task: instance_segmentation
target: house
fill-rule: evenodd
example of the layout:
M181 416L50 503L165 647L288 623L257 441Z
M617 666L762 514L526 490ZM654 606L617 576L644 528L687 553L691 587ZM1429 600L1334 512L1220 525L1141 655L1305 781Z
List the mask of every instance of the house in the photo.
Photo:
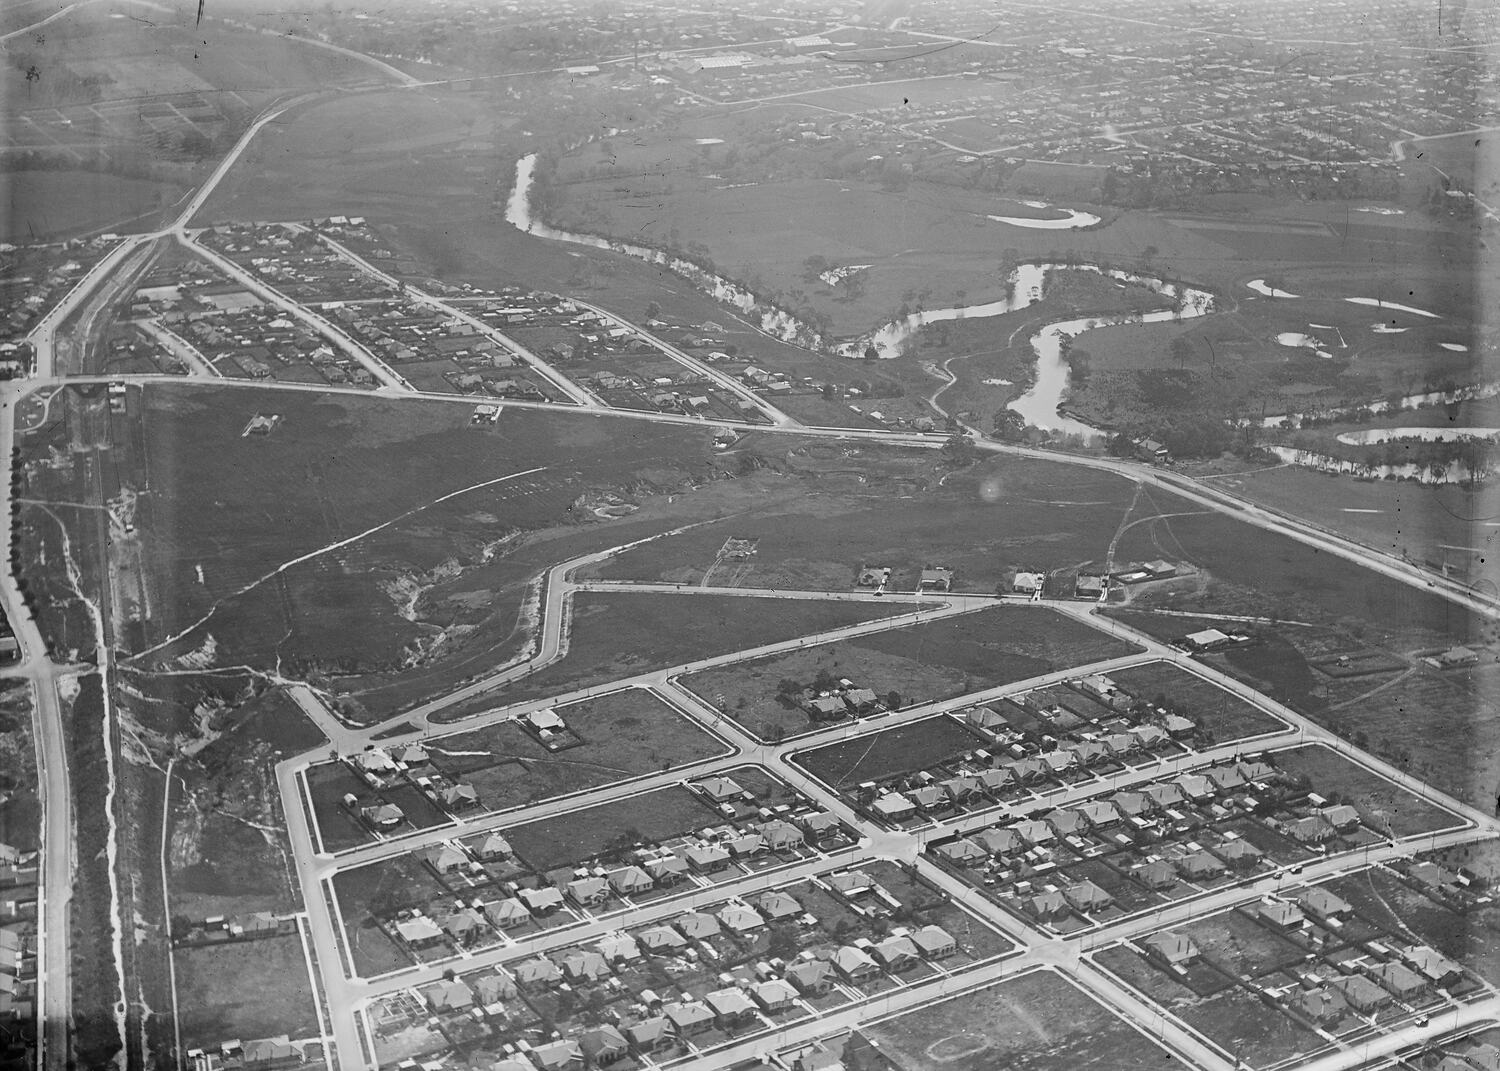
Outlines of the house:
M1052 768L1048 763L1039 757L1029 756L1025 758L1009 761L1001 764L1001 768L1008 770L1015 781L1022 784L1028 784L1051 776Z
M1190 773L1181 775L1173 780L1184 796L1190 801L1199 802L1210 799L1214 794L1214 787L1207 777L1200 774Z
M1107 580L1103 576L1084 574L1078 574L1075 579L1074 588L1074 597L1082 599L1098 599L1103 596L1107 585Z
M620 895L628 895L642 892L654 888L655 882L642 868L632 865L611 872L606 875L606 880L610 888Z
M727 843L728 850L734 858L739 859L763 853L766 847L763 837L757 833L742 833L730 839Z
M1456 962L1444 956L1429 946L1412 946L1400 952L1402 957L1415 971L1432 984L1446 987L1459 980L1463 974L1463 968Z
M744 935L765 925L765 921L759 913L742 904L730 903L716 912L716 916L725 928L736 935Z
M624 933L608 934L598 942L595 947L603 958L611 964L626 962L640 958L641 952L635 939Z
M853 714L859 715L871 713L877 709L880 701L875 692L867 688L850 688L843 693L843 700L845 704Z
M910 935L912 941L924 957L931 959L940 959L952 954L957 948L955 939L945 930L935 925L928 925L917 930Z
M803 703L803 710L815 721L823 721L838 720L848 715L849 709L840 696L822 696L812 698Z
M563 895L559 890L553 887L544 887L533 889L523 889L518 893L518 897L531 913L538 916L546 916L561 907L563 903Z
M301 1049L292 1043L287 1035L251 1040L245 1042L239 1054L245 1064L259 1064L277 1062L294 1062L300 1064L303 1060Z
M1341 804L1321 809L1316 813L1339 833L1345 833L1354 829L1359 826L1361 820L1359 812L1355 807L1347 804Z
M1029 847L1033 847L1052 842L1056 836L1052 826L1045 822L1033 819L1027 819L1015 823L1012 828L1016 833Z
M1165 860L1156 859L1140 867L1133 872L1133 876L1142 884L1149 889L1161 891L1172 888L1178 881L1176 869Z
M1198 956L1199 950L1192 940L1185 935L1168 930L1152 934L1141 941L1147 955L1175 971L1179 970Z
M802 829L807 836L815 841L820 840L826 835L837 832L840 827L837 817L826 811L819 810L798 816L794 820Z
M461 810L476 806L480 803L477 791L471 783L465 782L446 786L441 789L438 794L439 799L442 804L452 810Z
M879 968L875 960L864 950L852 945L844 945L837 949L831 958L832 965L850 982L857 982L874 976L879 973Z
M686 946L686 940L679 932L663 925L648 928L638 933L636 939L639 945L651 953L668 953Z
M946 779L940 782L939 786L951 801L956 804L965 803L980 795L980 783L976 777L964 775Z
M1048 890L1031 898L1025 905L1030 914L1042 922L1052 922L1062 919L1072 913L1072 909L1067 899L1060 891Z
M384 750L377 748L358 753L349 757L348 761L362 774L377 776L391 775L398 772L398 768L391 758Z
M733 799L745 799L748 795L742 787L731 778L723 776L714 776L695 782L695 786L715 803L723 803Z
M1424 978L1403 964L1389 960L1370 969L1370 975L1374 980L1398 999L1407 1002L1427 989L1428 983Z
M578 1042L571 1040L563 1039L535 1046L529 1052L530 1057L540 1071L568 1071L568 1069L581 1067L583 1063L583 1054Z
M832 989L833 983L832 968L826 960L806 960L795 963L786 970L785 977L801 994L814 997L825 995Z
M715 1015L707 1005L699 1001L666 1004L663 1010L663 1014L679 1037L691 1037L704 1032L712 1027L715 1021Z
M1231 869L1246 870L1254 867L1262 857L1262 851L1240 837L1210 846L1209 850L1220 859Z
M1109 798L1115 809L1127 819L1133 819L1142 818L1154 809L1155 805L1149 796L1137 791L1126 790L1118 792Z
M1090 826L1096 829L1106 828L1121 821L1123 816L1108 800L1092 800L1082 804L1077 808Z
M987 860L990 854L983 846L968 838L961 838L936 846L933 850L941 858L952 865L964 867L974 866Z
M1315 1023L1322 1026L1330 1025L1344 1018L1348 1012L1348 1003L1340 991L1326 986L1322 986L1308 990L1300 990L1292 1003L1293 1007Z
M704 996L703 1001L712 1011L716 1019L721 1027L733 1027L757 1018L756 1005L744 991L736 987L731 987L709 992Z
M692 869L700 873L710 873L724 869L730 862L730 853L720 846L711 844L695 844L685 849L682 854Z
M478 1003L486 1007L516 997L517 989L513 980L505 975L499 973L480 976L473 981L472 986Z
M993 768L980 771L976 776L983 791L993 796L998 796L1002 790L1006 788L1012 779L1012 772L1005 768Z
M464 908L446 915L439 925L449 936L462 943L477 935L485 932L484 918L472 908Z
M1479 664L1480 655L1471 649L1461 646L1457 646L1425 661L1437 668L1446 669L1467 667Z
M765 823L759 831L766 848L773 852L788 851L799 847L804 843L805 837L803 831L786 821L778 819Z
M514 853L505 837L494 831L485 835L473 850L476 857L482 861L491 861L506 858Z
M1043 589L1045 582L1045 574L1040 572L1017 572L1012 581L1011 588L1013 592L1030 595L1039 593Z
M697 912L692 912L677 917L672 924L686 939L703 941L718 935L722 930L718 920L713 915Z
M891 571L890 567L865 565L861 565L856 580L856 586L871 588L878 588L882 586L888 581Z
M1350 1007L1360 1014L1368 1015L1389 1005L1392 1001L1391 995L1368 978L1360 974L1333 979L1329 984L1340 992Z
M1113 897L1101 887L1089 880L1085 880L1068 887L1062 892L1069 904L1080 913L1090 914L1109 908L1113 903Z
M1148 724L1134 726L1127 730L1128 735L1134 737L1142 749L1159 749L1170 742L1170 737L1160 726Z
M1218 629L1210 628L1185 635L1184 641L1190 649L1196 652L1206 652L1218 649L1233 643L1232 637Z
M468 857L461 851L449 844L442 844L423 850L419 855L435 870L440 874L447 874L464 868L469 862Z
M676 1043L670 1022L663 1016L653 1016L626 1027L624 1033L632 1050L641 1054L652 1055L674 1048Z
M689 869L688 863L678 856L671 854L654 857L644 863L643 868L656 884L663 887L669 887L686 880Z
M573 950L559 960L559 965L566 980L570 982L596 982L612 974L608 961L599 952L592 950Z
M1150 438L1142 438L1134 444L1134 456L1138 460L1154 463L1166 463L1170 461L1170 452L1167 447L1158 441Z
M1157 809L1166 809L1185 802L1185 798L1180 787L1172 782L1159 782L1142 786L1141 793L1146 796Z
M623 1034L612 1025L604 1024L587 1029L577 1037L578 1046L591 1065L599 1067L607 1066L623 1058L629 1052L629 1043Z
M830 875L823 879L825 885L832 891L850 899L854 899L874 891L875 883L868 873L862 870L852 870Z
M586 907L604 903L609 897L609 883L602 878L593 876L570 880L565 887L567 897L578 905Z
M891 822L899 822L908 819L914 815L917 808L913 800L901 793L892 792L877 798L872 805L872 809L878 817Z
M1019 835L1012 828L991 827L974 834L971 839L991 855L1009 855L1021 851L1024 846Z
M391 753L391 757L398 766L411 770L426 768L431 761L425 748L417 744L397 746Z
M1197 851L1185 855L1177 859L1175 864L1180 873L1187 879L1197 882L1215 879L1225 872L1226 866L1220 859L1206 851Z
M951 590L954 575L952 569L940 566L931 566L922 568L918 590L927 591L946 592Z
M916 965L921 957L920 950L910 937L893 935L875 944L871 951L873 958L886 970L892 973L900 973Z
M802 910L800 903L792 896L784 891L774 890L764 894L755 901L756 908L770 921L776 921L800 914Z
M992 708L984 706L969 708L965 715L965 720L970 727L992 735L996 735L1006 731L1010 725L1006 719Z
M362 807L359 812L361 818L372 827L380 829L388 829L398 825L405 820L404 812L399 806L389 803L381 803Z
M474 994L468 985L457 979L445 979L423 987L421 991L428 1005L434 1012L463 1011L474 1005Z
M1299 898L1299 904L1309 914L1322 921L1341 920L1352 913L1352 906L1325 888L1315 887L1305 891Z
M1273 926L1285 929L1300 927L1305 920L1305 913L1298 905L1284 900L1262 900L1257 906L1257 913Z
M405 943L414 948L421 948L433 945L442 940L443 932L434 921L424 916L418 916L411 919L400 920L395 925L396 933Z
M798 994L796 987L784 979L771 979L752 986L751 993L757 1004L767 1013L775 1013L791 1007L796 1001Z
M1060 837L1076 836L1088 832L1088 822L1080 811L1073 809L1058 809L1048 813L1043 820Z

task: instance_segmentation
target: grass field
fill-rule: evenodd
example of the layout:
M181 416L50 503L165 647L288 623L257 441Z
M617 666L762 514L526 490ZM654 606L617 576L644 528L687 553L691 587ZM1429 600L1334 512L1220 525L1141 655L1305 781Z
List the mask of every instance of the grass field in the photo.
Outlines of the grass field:
M179 999L179 1019L184 1045L211 1049L231 1038L255 1038L283 1034L298 1038L318 1035L318 1017L301 940L294 935L174 951Z
M1166 1065L1171 1056L1149 1039L1064 978L1049 971L1036 972L861 1029L902 1071L977 1071L1012 1064L1034 1071L1073 1071L1086 1068L1098 1071L1154 1071Z
M880 454L861 448L846 458L791 457L786 466L802 477L788 489L785 477L760 483L754 511L627 551L598 567L600 576L698 584L727 537L758 539L755 556L733 575L736 585L813 589L848 589L862 564L891 567L893 589L913 591L924 564L944 564L955 570L954 590L993 593L1010 570L1056 568L1102 559L1131 499L1129 482L1070 465L997 457L937 478L926 468L882 466ZM838 485L828 473L856 466L863 472L862 483ZM763 438L746 449L770 451Z
M0 748L6 757L0 777L0 841L25 852L39 847L41 815L32 725L33 712L30 690L24 681L7 680L0 683Z
M906 705L961 695L1075 666L1127 654L1140 649L1048 609L1022 605L1002 605L970 613L711 669L684 678L684 683L709 700L724 695L730 716L761 738L808 729L808 715L782 705L777 696L779 681L787 678L809 686L819 670L826 670L835 678L846 677L882 696L895 689Z
M449 720L505 703L576 690L693 661L909 611L908 607L892 604L702 595L679 596L661 593L595 592L575 596L568 653L563 659L498 690L486 693L442 713Z
M623 841L657 841L712 825L720 816L696 793L674 786L506 829L505 835L519 857L538 871L549 871L600 855Z
M77 171L22 171L6 175L11 207L0 221L0 240L19 243L102 230L133 231L150 223L152 213L176 200L179 190L173 185L95 172Z
M1286 722L1206 680L1167 662L1153 662L1109 674L1112 680L1136 696L1153 702L1158 695L1193 720L1219 744L1286 728Z
M964 751L985 745L988 741L965 728L962 723L946 714L893 729L797 754L796 761L813 776L834 788L856 781L880 781L890 777L916 771Z
M474 782L485 810L507 809L724 754L729 749L650 691L629 689L557 708L558 712L581 743L556 753L542 747L531 734L508 722L471 732L431 739L427 745L436 765L453 777Z

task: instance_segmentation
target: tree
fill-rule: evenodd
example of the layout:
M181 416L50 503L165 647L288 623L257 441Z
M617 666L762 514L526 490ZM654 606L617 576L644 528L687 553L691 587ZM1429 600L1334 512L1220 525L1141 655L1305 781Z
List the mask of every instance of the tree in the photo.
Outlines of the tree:
M652 320L658 318L662 309L658 302L654 300L648 303L644 311L644 316L646 320Z
M944 458L947 463L955 467L962 467L972 464L977 458L977 449L973 441L964 433L958 432L948 438L941 449Z

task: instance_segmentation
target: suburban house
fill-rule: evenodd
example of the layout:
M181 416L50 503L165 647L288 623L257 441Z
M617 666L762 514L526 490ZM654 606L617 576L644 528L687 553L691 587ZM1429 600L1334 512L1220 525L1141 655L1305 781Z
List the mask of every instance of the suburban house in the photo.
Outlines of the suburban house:
M401 920L395 924L397 935L408 945L414 948L428 947L442 940L443 932L437 924L425 916L417 916L413 918Z
M1325 888L1315 887L1304 892L1299 898L1299 903L1307 913L1322 921L1342 920L1352 913L1352 906Z
M608 934L598 942L596 947L601 956L611 964L630 961L640 958L641 952L635 939L624 933Z
M784 977L802 993L811 996L820 996L829 992L833 985L832 969L827 961L819 960L806 960L795 963L786 970Z
M534 889L523 889L519 891L518 897L531 913L538 916L545 916L555 911L563 905L563 894L555 888L550 886Z
M1149 958L1155 959L1172 971L1179 971L1198 956L1199 950L1192 940L1186 936L1172 931L1160 931L1144 938L1141 942Z
M726 929L737 935L746 934L765 925L765 921L759 913L742 904L730 903L716 912L717 917Z
M481 861L491 861L506 858L512 854L512 848L506 839L498 833L492 832L485 835L473 850L474 855Z
M599 952L591 950L573 950L561 958L559 965L567 981L574 982L595 982L612 974L608 961Z
M954 574L951 568L940 566L929 566L923 568L921 572L919 587L922 591L946 592L951 590Z
M656 857L645 862L643 868L659 886L666 887L685 881L689 871L688 863L677 855L669 854Z
M875 883L868 873L862 870L852 870L830 875L823 879L825 885L832 891L848 898L853 899L874 891Z
M704 996L703 1001L712 1011L719 1025L723 1027L734 1027L757 1018L756 1005L744 991L736 987L731 987L709 992Z
M1354 975L1334 979L1329 983L1340 992L1350 1007L1360 1014L1369 1014L1389 1005L1393 1001L1390 994L1368 978L1362 975Z
M685 849L682 854L692 869L700 873L710 873L724 869L730 862L730 853L725 849L717 845L707 844L695 844Z
M1262 900L1257 906L1257 913L1275 927L1289 929L1301 926L1306 917L1302 909L1296 904L1283 900Z
M920 950L909 936L893 935L875 944L871 950L874 959L886 970L893 973L899 973L916 965L921 957Z
M663 1013L679 1037L691 1037L704 1032L714 1025L715 1015L707 1005L699 1001L680 1002L664 1005Z
M1142 866L1133 872L1133 876L1148 889L1159 891L1169 889L1178 883L1177 869L1165 860L1157 859Z
M467 809L478 805L479 799L477 791L473 785L467 782L462 782L446 786L439 791L438 798L443 805L453 810Z
M422 988L421 992L428 1005L437 1012L468 1010L474 1003L474 994L467 984L458 979L445 979L433 983Z
M1114 899L1106 890L1089 880L1084 880L1068 887L1063 893L1070 905L1080 913L1091 914L1108 908L1114 903Z
M465 867L469 863L468 855L449 844L442 844L423 850L419 855L435 870L440 874L452 873Z
M691 940L706 940L723 932L717 918L705 913L693 912L678 916L672 924L685 937Z
M1348 1003L1338 990L1325 986L1307 990L1301 990L1293 1002L1294 1007L1313 1022L1325 1026L1338 1022L1348 1014Z
M956 940L945 930L935 925L927 925L910 934L912 941L926 958L937 959L945 957L956 951L957 947Z
M636 939L640 946L652 953L670 952L685 946L687 941L681 934L664 925L649 928L637 933Z
M774 1013L791 1007L798 997L798 992L794 985L783 979L770 979L752 987L751 992L755 1000L765 1012Z
M540 1071L567 1071L583 1066L583 1053L578 1043L572 1040L562 1039L556 1041L535 1046L531 1050L529 1055Z
M987 861L990 853L973 840L966 838L960 839L939 845L933 849L938 856L950 864L963 867L974 866Z
M774 890L764 894L754 902L758 910L770 921L777 921L797 915L802 911L801 905L794 897L784 891Z
M601 904L609 898L609 884L602 877L590 876L569 881L565 887L567 897L578 905L586 907Z
M632 1049L638 1053L651 1055L675 1048L676 1043L670 1022L663 1016L654 1016L626 1027L624 1033Z
M857 982L875 975L879 973L879 968L875 960L864 950L852 945L844 945L837 949L830 960L836 969L851 982Z
M586 1029L578 1038L578 1044L584 1056L592 1066L603 1067L622 1059L629 1052L629 1044L624 1035L612 1025L604 1024Z
M619 895L628 895L645 891L654 887L655 883L651 876L642 868L632 865L613 871L606 875L607 884Z

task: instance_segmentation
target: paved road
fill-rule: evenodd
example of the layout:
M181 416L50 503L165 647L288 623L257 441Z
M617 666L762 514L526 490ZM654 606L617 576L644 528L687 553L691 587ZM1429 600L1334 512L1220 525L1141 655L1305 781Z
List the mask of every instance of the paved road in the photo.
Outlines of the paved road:
M39 872L38 961L36 1005L40 1022L38 1067L51 1071L64 1069L70 1057L71 970L69 916L73 887L74 855L73 816L62 706L57 683L69 670L50 661L39 627L24 603L13 570L0 570L0 601L21 645L22 661L5 669L3 676L29 679L33 701L33 719L41 811L41 866ZM15 443L16 396L11 390L0 390L0 443ZM11 511L5 510L0 525L0 560L9 560L14 537ZM5 448L0 463L0 486L11 487L14 452Z

